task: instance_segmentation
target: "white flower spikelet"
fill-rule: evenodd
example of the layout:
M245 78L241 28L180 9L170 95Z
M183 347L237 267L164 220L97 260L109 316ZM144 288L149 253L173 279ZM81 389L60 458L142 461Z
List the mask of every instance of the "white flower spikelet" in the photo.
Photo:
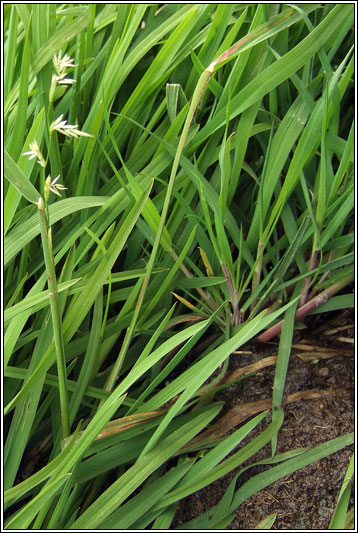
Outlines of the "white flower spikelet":
M65 73L58 76L55 76L56 80L56 82L60 85L71 85L76 82L76 80L69 78L65 78L66 74L67 73Z
M61 184L56 183L60 177L60 175L59 175L55 178L52 180L50 175L46 178L45 185L45 189L44 193L46 202L48 201L48 199L50 192L52 192L58 196L62 196L60 192L59 191L68 189L67 188Z
M70 56L66 55L62 57L62 53L60 50L57 56L56 53L53 58L53 62L56 72L58 76L62 75L67 68L75 67L74 63L73 65L73 60Z
M24 153L21 155L29 155L29 160L30 160L36 157L38 158L37 161L42 167L46 167L46 163L44 158L39 148L38 144L36 140L32 141L34 142L29 143L30 151Z
M77 125L73 125L67 124L67 120L62 120L63 116L64 115L60 115L50 126L50 135L53 131L57 131L60 133L64 134L65 136L78 138L80 136L93 137L93 135L83 132L79 130Z
M53 74L51 84L49 95L49 101L52 102L54 98L55 90L57 85L61 85L64 86L68 85L72 85L76 80L70 78L66 78L67 73L66 70L68 68L75 67L73 60L70 56L66 55L62 57L62 52L60 51L57 56L56 53L53 58L53 63L55 68L56 74Z

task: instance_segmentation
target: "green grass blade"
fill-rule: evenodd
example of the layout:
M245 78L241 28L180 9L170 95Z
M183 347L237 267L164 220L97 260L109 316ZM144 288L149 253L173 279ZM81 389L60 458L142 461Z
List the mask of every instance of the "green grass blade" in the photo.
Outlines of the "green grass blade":
M108 489L72 524L71 529L79 529L99 526L104 520L112 512L153 472L186 443L192 438L211 420L215 417L219 410L217 406L212 406L197 416L193 422L185 424L162 441L145 456L140 459Z
M4 158L4 172L5 176L9 181L29 202L34 203L38 201L40 194L37 190L23 173L15 162L11 157L5 149Z
M23 223L14 227L5 238L4 242L5 248L4 261L6 265L21 251L23 247L38 235L40 234L40 225L38 219L38 215L35 214ZM108 198L104 197L77 197L61 200L49 206L49 219L51 225L67 216L80 210L92 207L104 206L108 202Z
M156 480L151 483L139 494L123 505L116 511L111 514L107 519L102 522L101 529L127 529L146 512L184 476L190 469L194 463L194 459L190 459L179 465L173 468L168 472Z
M353 434L349 434L326 442L312 449L305 452L298 456L255 476L238 489L233 499L231 510L236 509L239 505L253 494L269 485L278 479L317 461L322 458L344 448L353 442Z
M352 454L347 470L338 498L337 504L332 517L329 525L329 529L343 529L345 528L347 512L352 487L354 471L354 454Z
M4 322L5 324L13 318L24 311L31 309L31 313L34 313L48 305L48 290L47 290L32 296L28 296L18 303L10 307L4 311ZM66 290L76 284L81 278L75 279L64 282L58 285L58 292L60 293Z
M26 493L48 478L58 469L62 462L72 451L76 438L77 432L75 432L69 446L64 449L59 455L40 470L22 482L4 492L4 504L6 507L10 505L26 495Z
M47 502L57 494L63 485L72 474L68 473L63 475L55 481L47 486L46 490L44 490L30 501L25 507L6 523L5 528L10 530L17 529L27 529L37 514Z

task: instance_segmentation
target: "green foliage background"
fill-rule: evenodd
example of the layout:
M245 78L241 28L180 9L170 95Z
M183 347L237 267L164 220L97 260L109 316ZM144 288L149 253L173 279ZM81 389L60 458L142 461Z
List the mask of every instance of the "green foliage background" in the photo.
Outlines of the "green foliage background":
M5 340L5 498L8 529L169 529L179 500L240 466L268 442L272 442L272 467L236 490L236 476L219 505L184 528L223 529L232 521L239 503L271 482L353 442L350 434L310 450L293 450L288 454L276 454L276 439L284 414L281 407L295 320L303 322L307 314L353 307L353 189L354 185L353 38L354 5L346 4L5 4L4 9L4 123L5 145L4 222ZM242 448L225 458L268 413L260 414L228 436L191 446L193 439L219 415L224 405L202 392L225 377L230 354L252 338L267 340L281 331L273 394L272 424ZM66 68L70 84L54 83L54 56L60 52L73 58L74 66ZM36 447L46 463L28 477L23 471L28 451ZM345 525L349 492L340 494L333 524L337 528ZM74 131L91 134L66 136L49 127L61 116ZM25 154L35 140L46 162L45 169ZM46 176L59 177L61 199L49 193ZM46 213L41 217L39 198L45 198ZM215 341L205 345L209 333L215 333ZM343 490L350 491L351 471Z

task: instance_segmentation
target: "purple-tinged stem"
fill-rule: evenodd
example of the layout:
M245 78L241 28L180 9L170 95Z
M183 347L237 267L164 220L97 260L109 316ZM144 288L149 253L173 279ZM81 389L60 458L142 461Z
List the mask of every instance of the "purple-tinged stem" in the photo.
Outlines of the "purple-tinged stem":
M298 309L295 315L295 320L298 321L305 317L309 313L327 301L331 297L337 293L354 279L354 275L351 275L338 282L337 282L321 293L316 296L304 305ZM267 342L280 333L283 325L283 320L273 326L263 333L257 337L257 340L261 342Z

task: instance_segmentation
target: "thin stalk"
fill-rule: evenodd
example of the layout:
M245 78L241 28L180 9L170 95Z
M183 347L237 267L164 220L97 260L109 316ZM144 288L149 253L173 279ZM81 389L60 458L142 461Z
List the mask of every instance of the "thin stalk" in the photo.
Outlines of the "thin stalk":
M105 386L105 390L112 390L120 371L123 361L131 340L149 281L158 250L169 207L169 205L180 160L194 115L203 93L211 77L219 65L226 62L236 52L247 43L254 41L267 31L274 28L279 22L283 22L293 14L293 10L287 10L284 15L277 17L271 24L264 26L257 32L246 36L224 52L209 65L201 75L196 86L184 125L176 152L164 201L163 208L155 240L137 303L130 325L126 332L125 338L119 355Z
M224 275L226 279L231 299L232 310L231 321L231 326L235 326L239 324L240 320L240 314L238 298L238 294L233 285L233 283L231 278L227 267L225 263L222 263L221 265Z
M308 294L309 287L312 280L312 277L308 277L310 278L306 278L303 286L300 298L300 306L302 306L305 304ZM309 272L315 269L317 265L317 255L318 253L316 248L315 250L313 250L308 268Z
M198 287L196 290L200 295L206 302L209 307L214 311L218 308L217 307L216 303L211 300L213 299L210 299L202 288ZM182 262L179 267L187 278L187 279L191 279L194 277ZM171 249L169 252L175 262L179 259L176 253Z
M170 200L172 193L181 155L183 150L194 114L203 92L213 72L210 67L203 72L197 84L178 145L171 172L160 219L151 255L149 259L146 272L138 298L135 310L125 336L120 352L109 377L105 385L105 390L110 391L113 389L120 371L126 354L131 341L138 318L157 254L169 207Z
M316 285L308 295L307 298L312 299L318 291L317 286L321 285L330 275L332 271L328 271L323 274L321 278L317 283ZM329 254L327 261L325 261L325 265L331 262L335 257L335 250L332 250Z
M264 244L261 240L258 244L257 253L257 260L256 258L257 263L255 268L254 271L252 281L252 293L254 293L259 285L261 275L263 258L263 252L262 254ZM251 314L254 309L257 302L256 298L252 303L250 307Z
M62 323L55 268L52 247L52 238L51 229L48 225L48 220L46 216L45 205L41 196L37 203L39 212L41 236L45 263L47 274L49 293L50 306L53 326L55 350L56 354L58 374L60 402L62 431L62 438L67 438L70 432L69 423L69 411L65 357L65 353L62 332Z

